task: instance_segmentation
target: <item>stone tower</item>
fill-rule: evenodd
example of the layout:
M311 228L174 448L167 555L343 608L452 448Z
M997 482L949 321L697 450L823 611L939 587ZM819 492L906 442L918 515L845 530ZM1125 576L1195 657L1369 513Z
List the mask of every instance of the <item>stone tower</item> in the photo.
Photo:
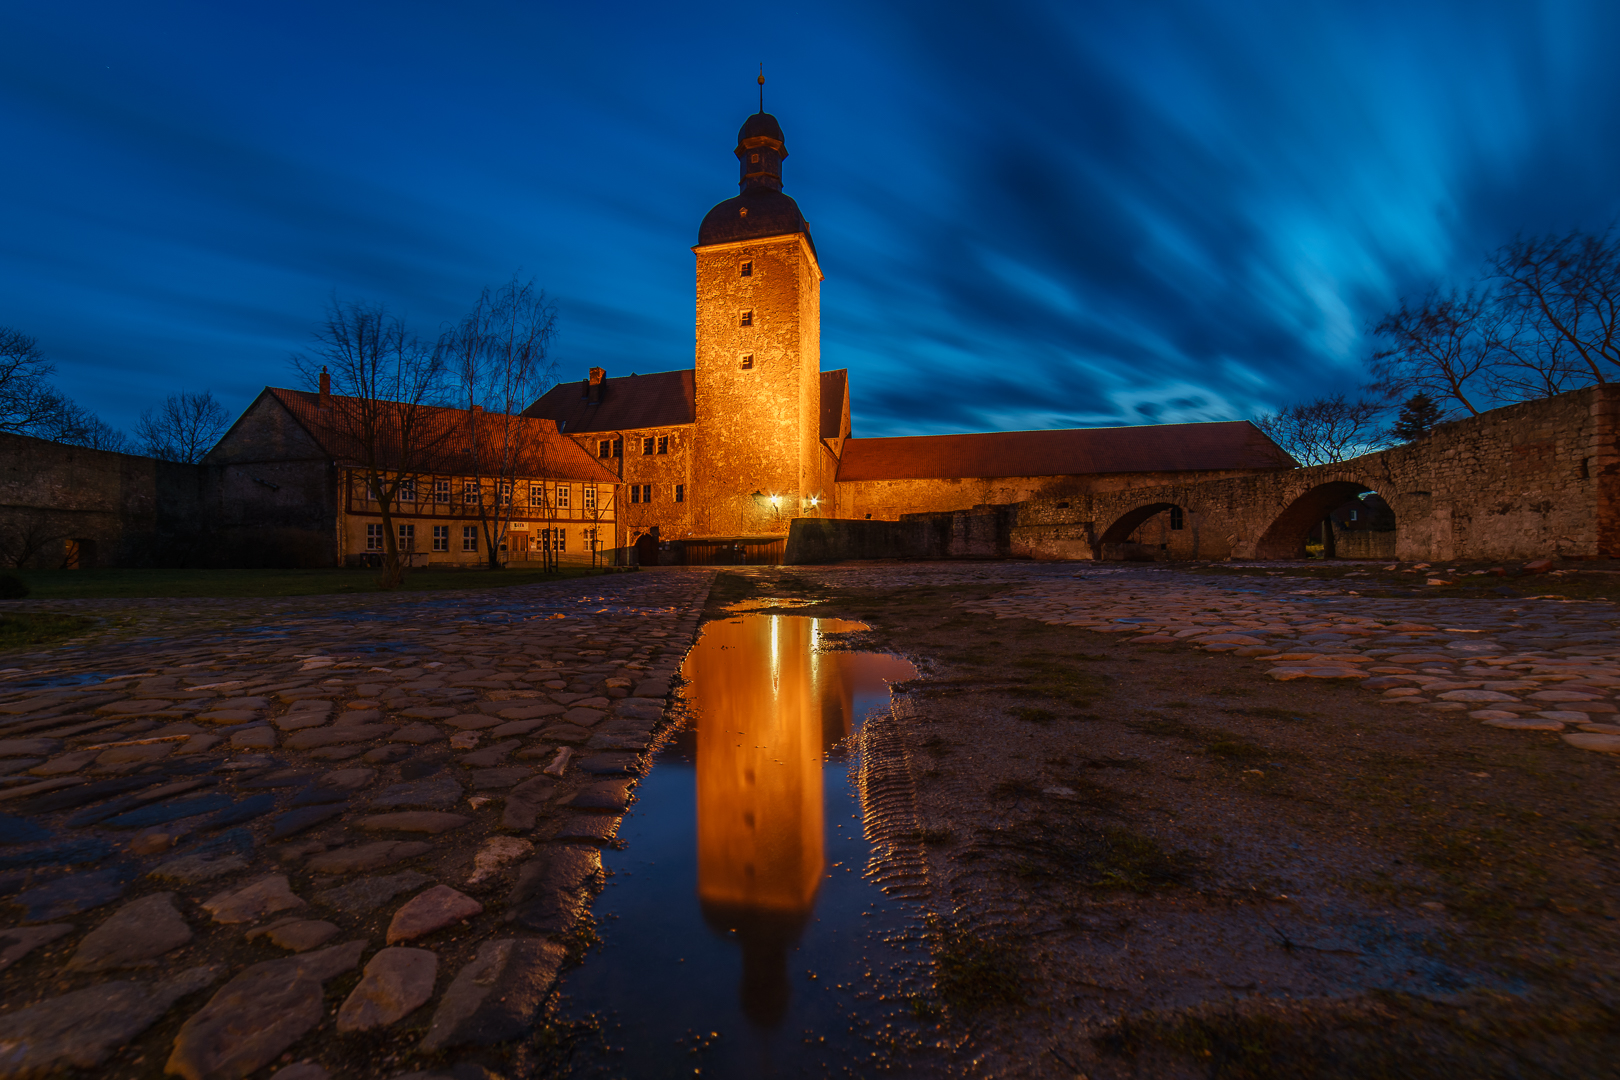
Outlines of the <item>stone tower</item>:
M781 168L787 153L781 128L773 116L762 111L749 117L741 128L735 153L740 165L740 194L713 207L703 219L696 248L696 318L695 322L696 440L693 474L694 528L701 535L748 535L784 533L809 499L820 494L818 446L820 397L819 286L822 277L808 227L794 200L782 192Z

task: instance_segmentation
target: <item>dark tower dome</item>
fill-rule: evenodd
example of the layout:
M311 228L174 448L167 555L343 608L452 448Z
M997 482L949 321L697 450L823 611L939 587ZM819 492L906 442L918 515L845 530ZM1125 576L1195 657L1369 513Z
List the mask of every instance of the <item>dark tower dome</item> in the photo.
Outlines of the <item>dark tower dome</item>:
M809 228L794 200L781 192L782 161L788 156L781 127L773 115L761 111L748 117L740 129L735 153L740 165L739 196L715 205L700 224L699 246L799 233L809 238Z

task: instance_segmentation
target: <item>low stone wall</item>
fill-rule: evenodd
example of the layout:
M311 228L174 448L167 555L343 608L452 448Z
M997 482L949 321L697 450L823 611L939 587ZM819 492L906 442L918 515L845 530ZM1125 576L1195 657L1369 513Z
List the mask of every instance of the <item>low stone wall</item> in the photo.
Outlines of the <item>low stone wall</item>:
M918 560L939 559L1011 558L1011 537L1017 513L1016 506L978 506L967 510L934 514L907 514L897 521L802 518L792 521L783 561L788 564L816 564L855 560L888 559Z

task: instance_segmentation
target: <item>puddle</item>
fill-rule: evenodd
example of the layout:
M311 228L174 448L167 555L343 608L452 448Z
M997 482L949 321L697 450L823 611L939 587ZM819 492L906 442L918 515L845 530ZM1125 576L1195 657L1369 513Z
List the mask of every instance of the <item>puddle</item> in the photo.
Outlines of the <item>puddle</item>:
M909 661L882 654L821 650L824 635L867 629L860 623L786 615L746 614L707 625L683 666L689 724L658 754L619 833L624 849L603 852L611 876L594 909L601 943L564 979L564 1017L597 1022L600 1032L575 1051L574 1075L770 1077L853 1075L905 1071L882 1047L900 1021L902 985L923 955L906 941L916 912L863 877L872 848L864 837L853 736L867 716L889 706L888 683L917 676Z

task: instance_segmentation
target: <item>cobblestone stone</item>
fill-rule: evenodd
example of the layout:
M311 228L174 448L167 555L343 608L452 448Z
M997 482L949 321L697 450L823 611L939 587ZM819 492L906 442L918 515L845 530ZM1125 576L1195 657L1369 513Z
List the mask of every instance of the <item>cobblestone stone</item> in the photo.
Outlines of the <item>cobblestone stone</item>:
M674 670L692 639L713 572L695 568L472 593L249 600L44 601L28 609L94 613L119 629L77 644L6 658L0 684L0 877L0 917L19 926L0 930L0 1029L37 1032L29 1060L90 1069L128 1041L181 1077L241 1076L293 1051L282 1078L345 1074L311 1039L331 1006L320 983L365 963L362 985L389 966L377 957L427 950L382 947L376 926L440 889L480 908L451 920L474 960L457 960L456 975L378 989L395 1006L366 1014L384 1029L430 1008L433 1046L498 1042L524 1031L555 978L567 936L599 887L600 856L555 840L554 802L590 780L567 751L627 716L644 721L635 738L661 720L667 684L647 700L614 696L650 682L601 657L579 658L583 638L633 641L648 649L659 679ZM490 886L520 879L521 919L451 889ZM205 1003L188 995L242 960L257 958ZM144 981L106 981L105 968L146 964ZM454 734L475 739L458 755L445 745ZM541 696L555 689L573 695L568 706ZM398 1072L410 1072L408 1039ZM589 724L561 724L568 710Z

